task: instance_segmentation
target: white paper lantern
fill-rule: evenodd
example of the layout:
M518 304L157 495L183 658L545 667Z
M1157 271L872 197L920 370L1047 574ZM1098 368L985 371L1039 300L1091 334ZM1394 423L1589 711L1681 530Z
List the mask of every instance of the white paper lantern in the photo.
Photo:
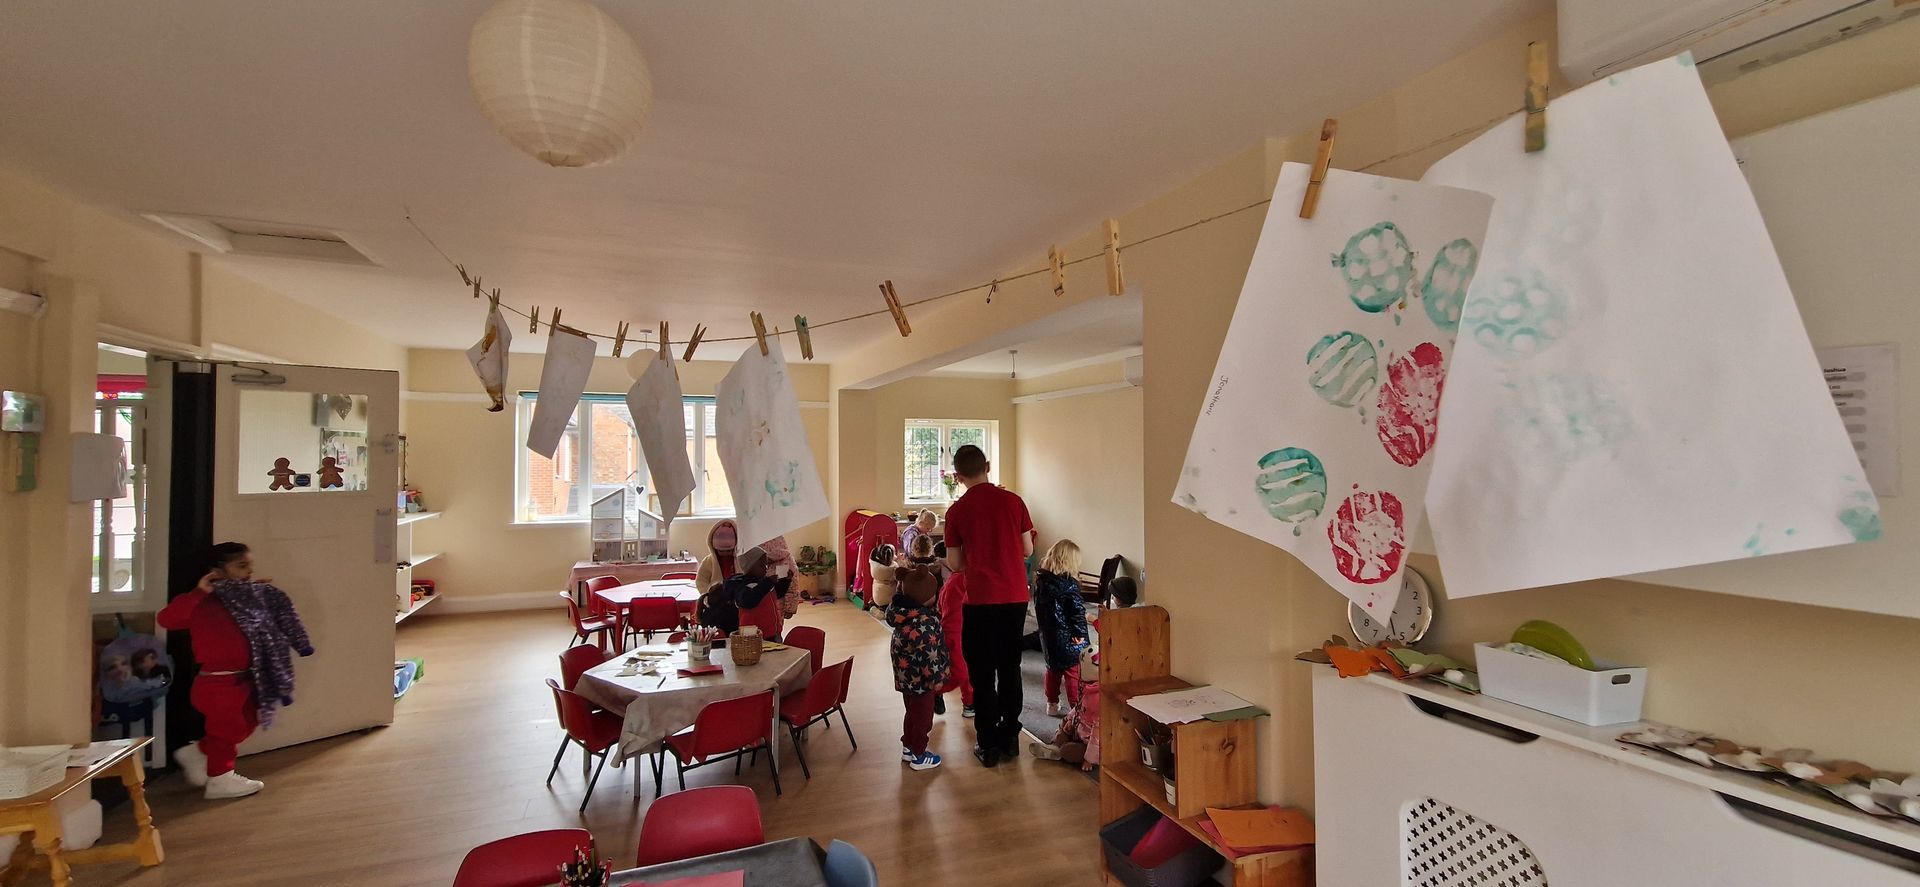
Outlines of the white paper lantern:
M634 40L612 19L586 0L500 0L479 17L471 32L468 57L470 84L483 113L510 143L553 167L582 167L609 163L629 147L646 122L652 99L651 75Z

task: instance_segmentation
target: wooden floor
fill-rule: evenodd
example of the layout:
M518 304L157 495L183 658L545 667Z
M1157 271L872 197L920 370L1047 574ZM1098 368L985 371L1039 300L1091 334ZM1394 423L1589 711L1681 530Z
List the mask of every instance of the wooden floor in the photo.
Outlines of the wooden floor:
M415 617L399 629L399 653L426 658L426 678L400 702L393 727L242 758L239 770L268 784L261 795L237 801L207 802L174 775L155 780L150 791L168 859L154 870L116 864L77 869L76 885L231 887L284 884L446 887L469 847L517 832L584 824L620 867L631 865L640 820L654 794L649 775L644 797L637 796L632 776L645 768L607 769L584 817L575 813L584 784L572 751L550 790L542 784L560 739L552 703L542 679L557 672L557 655L568 638L561 613L538 612ZM932 747L947 760L937 771L911 772L898 759L901 701L892 688L885 628L844 602L803 608L796 621L826 629L828 662L856 656L850 717L861 748L852 751L843 732L814 732L808 746L813 779L803 780L790 748L782 756L783 797L775 798L764 765L740 779L759 793L767 836L849 840L875 860L883 884L1081 885L1097 883L1096 785L1072 767L1023 757L1018 764L983 769L968 754L973 732L956 704L936 721ZM733 782L732 768L721 764L689 773L689 785ZM110 816L108 839L132 829L123 807Z

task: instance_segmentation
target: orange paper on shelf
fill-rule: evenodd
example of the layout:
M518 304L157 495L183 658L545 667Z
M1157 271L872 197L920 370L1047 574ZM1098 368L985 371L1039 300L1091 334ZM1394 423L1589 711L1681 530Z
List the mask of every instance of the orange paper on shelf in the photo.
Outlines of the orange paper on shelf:
M1221 844L1244 852L1263 852L1313 844L1315 840L1313 823L1302 810L1270 805L1264 809L1233 809L1207 808L1208 818L1218 831Z

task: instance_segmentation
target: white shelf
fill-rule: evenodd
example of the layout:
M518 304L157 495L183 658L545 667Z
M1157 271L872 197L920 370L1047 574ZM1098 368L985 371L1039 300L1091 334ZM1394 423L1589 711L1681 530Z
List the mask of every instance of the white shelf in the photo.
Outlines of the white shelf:
M431 595L425 597L414 603L408 610L396 613L394 619L395 624L397 625L430 604L438 599L438 595Z
M1723 768L1708 769L1660 752L1619 742L1617 736L1636 730L1638 723L1592 727L1483 695L1471 695L1427 680L1399 681L1375 674L1361 680L1557 742L1613 761L1773 809L1818 824L1914 852L1920 852L1920 825L1897 819L1877 817L1785 787L1773 781Z
M422 512L404 514L397 518L396 525L406 525L417 522L441 517L442 512L432 511Z
M440 552L430 552L432 553L417 554L412 556L409 561L410 567L417 567L444 554Z

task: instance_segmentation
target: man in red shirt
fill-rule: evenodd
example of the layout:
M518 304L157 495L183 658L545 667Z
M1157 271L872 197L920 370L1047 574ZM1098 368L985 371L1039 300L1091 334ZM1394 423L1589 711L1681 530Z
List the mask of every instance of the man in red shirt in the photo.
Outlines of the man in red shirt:
M1029 596L1026 561L1033 551L1033 523L1021 497L987 481L992 466L978 446L966 445L954 452L954 471L968 490L945 513L949 568L965 574L966 600L963 613L962 650L973 688L977 743L973 754L987 768L1018 755L1022 711L1021 643Z

